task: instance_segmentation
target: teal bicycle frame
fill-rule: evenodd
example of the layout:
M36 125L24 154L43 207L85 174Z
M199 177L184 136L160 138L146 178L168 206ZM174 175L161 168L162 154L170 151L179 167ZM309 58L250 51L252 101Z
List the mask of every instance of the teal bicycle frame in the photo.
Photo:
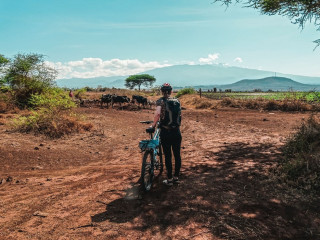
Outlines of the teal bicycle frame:
M157 123L157 127L154 133L149 132L151 138L147 140L143 140L139 142L139 147L144 154L142 163L141 178L143 181L144 190L149 191L151 188L155 170L159 170L159 174L161 174L163 170L163 166L162 155L160 137L160 129ZM140 122L143 123L149 124L153 122L151 121L143 121L145 122ZM150 158L150 161L147 160ZM159 155L159 160L158 158Z

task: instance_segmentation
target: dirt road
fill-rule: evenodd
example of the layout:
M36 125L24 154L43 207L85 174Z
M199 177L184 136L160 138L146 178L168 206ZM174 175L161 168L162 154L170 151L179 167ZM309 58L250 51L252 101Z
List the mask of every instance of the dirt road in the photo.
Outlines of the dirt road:
M4 126L0 126L0 216L0 239L320 239L320 217L319 202L309 202L297 193L278 184L269 172L279 159L280 148L286 138L302 120L308 118L308 114L271 113L236 109L202 110L183 110L183 135L181 183L170 188L161 185L164 175L157 179L151 192L146 195L139 190L138 180L140 175L141 155L138 148L138 141L148 137L144 132L145 125L140 125L139 121L152 119L153 114L151 110L131 111L91 108L92 109L79 109L96 128L91 132L73 135L59 140L52 140L39 136L7 132Z

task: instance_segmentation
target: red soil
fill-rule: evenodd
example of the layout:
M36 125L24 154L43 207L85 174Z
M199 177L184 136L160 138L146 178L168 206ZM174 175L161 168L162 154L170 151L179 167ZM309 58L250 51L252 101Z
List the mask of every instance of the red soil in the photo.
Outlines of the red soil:
M147 138L144 130L147 126L139 124L139 121L152 119L153 114L152 110L134 111L126 111L89 108L80 110L95 127L94 131L74 135L57 140L52 140L39 136L7 132L5 125L0 125L0 196L0 239L320 239L320 214L319 201L313 202L278 182L269 171L280 159L280 149L286 138L308 115L299 113L272 113L235 109L220 109L212 111L201 110L184 110L182 132L183 138L181 183L170 188L160 184L166 173L156 179L152 191L146 194L141 191L138 183L141 167L141 154L138 148L138 141Z

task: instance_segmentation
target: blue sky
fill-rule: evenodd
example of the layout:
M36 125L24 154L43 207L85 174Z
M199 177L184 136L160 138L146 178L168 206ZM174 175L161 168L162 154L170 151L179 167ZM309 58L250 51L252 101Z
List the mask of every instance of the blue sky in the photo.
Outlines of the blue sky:
M239 4L232 5L228 8L210 0L94 0L90 1L74 0L40 0L0 0L0 53L10 57L18 53L40 53L46 55L46 60L60 71L60 77L87 77L121 75L131 74L157 67L180 64L210 64L223 63L228 65L302 75L315 76L320 76L320 48L314 51L315 44L311 41L318 39L320 35L313 25L309 25L302 31L288 19L280 16L262 16L257 10L244 8Z

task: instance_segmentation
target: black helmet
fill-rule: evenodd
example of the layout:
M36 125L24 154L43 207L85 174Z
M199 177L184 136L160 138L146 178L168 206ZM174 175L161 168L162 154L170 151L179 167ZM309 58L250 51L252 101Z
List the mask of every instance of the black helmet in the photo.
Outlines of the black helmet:
M170 84L168 83L164 83L161 87L161 91L164 92L171 92L172 90L172 88Z

